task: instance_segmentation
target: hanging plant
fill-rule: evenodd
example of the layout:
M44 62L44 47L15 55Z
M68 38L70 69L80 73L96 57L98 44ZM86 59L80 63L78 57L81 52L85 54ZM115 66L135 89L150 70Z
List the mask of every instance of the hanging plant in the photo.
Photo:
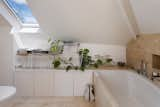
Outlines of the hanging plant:
M106 63L111 63L112 62L112 58L107 58L106 61Z
M97 68L101 65L105 64L106 63L111 63L112 61L112 59L111 58L107 59L104 61L101 59L100 58L96 60L93 60L91 56L89 55L90 51L89 49L85 48L84 49L80 49L78 52L78 53L80 57L80 66L76 66L73 64L72 57L71 57L68 59L63 59L60 57L57 58L53 60L52 65L53 63L54 68L59 68L61 66L62 68L61 64L65 67L62 67L65 68L67 72L72 69L77 70L85 71L85 69L92 67ZM50 43L50 47L49 49L51 54L56 55L57 55L63 52L63 47L64 45L62 41L58 40L52 40L50 37L48 40L49 45Z
M89 52L89 49L85 49L87 48L83 49L80 49L79 51L80 61L81 65L80 66L80 70L84 71L92 62L92 58L89 54L90 50Z
M50 38L49 37L48 42L50 45L50 52L53 54L59 54L63 52L63 42L59 40L53 40Z
M66 68L66 72L67 72L72 69L72 66L70 65L69 64Z
M58 58L56 59L51 63L54 65L54 68L58 68L61 64L60 58Z

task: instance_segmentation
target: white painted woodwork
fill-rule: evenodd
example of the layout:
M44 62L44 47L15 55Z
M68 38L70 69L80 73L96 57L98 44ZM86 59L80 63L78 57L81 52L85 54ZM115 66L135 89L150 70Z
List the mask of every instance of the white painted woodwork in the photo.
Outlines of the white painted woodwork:
M91 83L92 83L92 72L90 71L83 72L79 71L80 72L73 72L74 76L73 75L74 81L74 96L80 96L84 95L84 92L87 87L88 84Z
M1 49L0 56L0 85L13 85L13 46L12 48L13 44L13 38L11 34L10 33L11 28L10 25L6 24L4 27L1 22L0 27L0 38L1 36L0 43L0 51Z
M17 89L17 96L82 96L84 95L84 91L86 88L86 86L87 84L92 82L92 71L88 71L88 70L84 72L80 71L71 71L67 72L64 70L50 70L42 69L38 70L29 69L31 70L19 69L21 70L16 70L15 75L15 85Z
M55 73L55 77L54 81L55 79L54 95L57 96L73 96L73 88L74 84L73 77L73 73L71 72L66 72L65 70L63 71L56 71Z
M35 81L34 85L35 89L35 96L53 96L53 94L54 88L53 90L54 86L54 82L53 78L54 80L53 75L54 77L53 71L38 70L33 71L35 72Z
M26 71L23 70L15 72L15 84L17 91L16 95L19 96L33 96L34 94L34 72L30 71Z

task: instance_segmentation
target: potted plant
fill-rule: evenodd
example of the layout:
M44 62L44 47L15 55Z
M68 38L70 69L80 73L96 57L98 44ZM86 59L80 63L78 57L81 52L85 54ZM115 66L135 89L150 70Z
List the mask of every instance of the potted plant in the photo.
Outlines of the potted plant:
M92 58L89 54L90 50L89 52L89 49L80 49L79 52L80 59L80 63L81 65L80 66L80 70L84 71L92 62Z
M49 37L48 42L50 45L50 49L49 49L51 54L59 54L63 52L63 42L59 40L53 40L50 38Z
M54 68L58 68L61 64L60 58L58 58L56 59L51 63L54 65Z

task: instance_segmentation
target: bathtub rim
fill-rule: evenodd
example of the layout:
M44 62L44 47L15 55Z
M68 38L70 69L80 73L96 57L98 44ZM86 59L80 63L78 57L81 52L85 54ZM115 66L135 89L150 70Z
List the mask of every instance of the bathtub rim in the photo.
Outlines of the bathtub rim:
M113 96L111 91L110 90L105 84L103 79L99 77L100 75L96 73L95 75L99 78L95 78L94 82L95 80L94 85L98 80L103 86L102 85L103 89L105 89L109 95L106 97L109 97L112 102L111 105L114 107L119 107L118 103L115 97ZM96 91L95 94L96 96Z
M0 103L10 100L11 98L15 96L16 92L16 88L13 86L0 86L0 88L6 88L7 91L6 92L10 91L9 95L7 92L5 96L0 96L1 97L3 98L0 98Z
M151 85L149 86L153 87L154 90L158 92L159 96L160 94L160 86L159 88L156 84L152 83L154 82L152 81L146 77L139 74L134 70L98 70L100 71L95 71L94 74L95 78L98 78L96 77L100 78L103 83L104 84L103 80L100 74L100 72L124 72L122 73L126 72L124 73L128 72L126 73L137 76L138 78L145 82L147 83L145 84Z

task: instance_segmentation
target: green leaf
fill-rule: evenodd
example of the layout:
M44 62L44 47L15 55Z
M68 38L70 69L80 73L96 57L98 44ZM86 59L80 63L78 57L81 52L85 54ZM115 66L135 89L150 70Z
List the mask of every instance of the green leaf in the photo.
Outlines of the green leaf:
M51 36L50 38L49 36L48 43L50 43L52 39L51 40Z
M66 72L67 72L71 69L73 68L69 65L66 67Z
M99 66L96 62L94 65L95 68L98 68Z
M54 66L54 68L58 68L61 64L60 60L57 59L52 62L52 63Z
M102 65L103 63L103 61L99 59L95 62L99 65Z
M108 63L112 62L112 58L107 58L109 59L106 59L107 64Z

